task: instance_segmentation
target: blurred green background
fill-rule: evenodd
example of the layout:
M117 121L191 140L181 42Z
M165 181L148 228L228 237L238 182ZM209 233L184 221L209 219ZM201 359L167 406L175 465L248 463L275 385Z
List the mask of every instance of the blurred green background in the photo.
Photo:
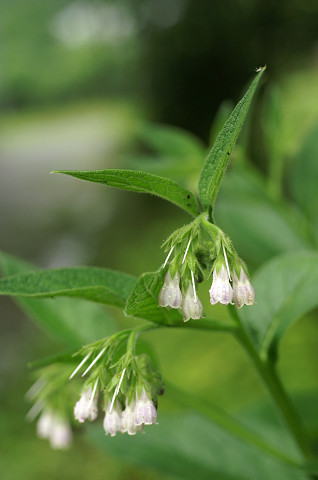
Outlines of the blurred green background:
M141 168L179 179L193 188L208 147L226 117L230 105L238 100L257 67L268 64L268 71L234 155L216 207L216 219L231 237L252 272L264 262L280 253L317 247L317 217L318 95L318 3L313 0L211 0L120 0L114 1L2 0L0 4L1 75L0 80L0 249L44 267L99 265L122 270L136 275L157 269L164 259L159 246L172 230L188 222L187 215L160 199L124 192L49 174L56 169ZM28 408L23 395L31 384L26 363L64 349L59 340L33 323L8 299L1 299L1 355L0 476L7 480L58 479L150 479L183 477L164 460L154 465L142 455L119 455L108 442L98 448L80 431L70 452L55 452L35 435L35 426L24 421ZM259 404L267 411L267 399L252 369L238 345L224 334L181 331L161 331L147 334L147 340L154 348L164 379L243 418L247 408ZM318 434L317 409L307 397L308 392L317 391L317 321L313 313L290 328L282 343L279 367L285 386L306 409L305 420L313 436ZM183 158L167 153L159 137L170 131L156 124L166 124L187 130L198 137L195 149ZM159 412L177 412L182 409L168 389L160 401ZM214 318L226 318L223 308L208 306L206 298L206 313ZM115 309L112 314L119 326L132 322ZM237 465L229 453L228 462Z

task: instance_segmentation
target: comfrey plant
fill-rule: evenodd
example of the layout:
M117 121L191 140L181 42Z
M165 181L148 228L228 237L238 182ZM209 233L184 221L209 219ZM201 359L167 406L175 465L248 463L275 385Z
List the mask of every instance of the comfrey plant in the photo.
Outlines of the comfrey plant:
M205 449L198 448L197 441L209 431L207 443L212 443L203 471L203 478L207 478L206 465L212 465L213 476L219 463L218 452L221 444L226 444L226 450L241 448L241 453L234 458L249 457L234 470L239 472L247 464L252 469L251 450L263 460L251 473L249 469L245 478L303 479L302 472L315 473L312 449L307 433L282 384L276 369L279 340L292 322L317 304L317 294L312 295L314 282L318 277L316 252L304 251L277 258L264 267L253 280L256 294L250 281L247 267L236 251L230 238L214 221L214 204L221 182L256 88L265 68L260 68L246 93L227 119L202 167L198 187L198 196L174 180L138 170L59 171L77 178L137 192L154 194L179 206L192 216L192 221L173 232L163 244L166 257L159 271L142 274L139 278L106 268L80 267L30 271L32 267L5 254L1 255L5 277L0 280L0 293L19 296L25 308L50 329L56 332L73 347L73 352L45 360L36 373L37 380L27 396L34 403L27 417L32 419L38 418L37 429L39 437L48 439L54 448L66 448L71 444L72 432L95 421L103 423L104 433L110 437L126 433L133 436L147 430L146 426L163 422L163 427L153 427L153 435L139 436L134 452L143 447L143 458L155 459L157 449L162 445L161 457L180 458L179 467L184 464L183 478L191 478L187 468L193 451L204 458ZM163 381L150 353L146 353L138 339L143 333L164 327L193 329L231 333L244 349L255 368L287 429L294 449L286 450L286 432L273 444L268 440L271 436L259 435L211 403L202 402L194 395L183 392L168 384L166 388L179 404L199 410L205 420L184 418L165 420L164 414L157 416L158 396L164 392ZM143 320L141 325L115 333L105 312L98 309L98 303L122 309L126 316ZM203 310L207 308L208 288L211 305L222 304L229 314L226 320L218 320L205 317ZM203 156L202 147L185 141L187 148L182 149L182 159L191 145L197 159ZM59 296L72 297L66 310L73 313L65 318L65 304L50 299ZM113 448L121 448L128 452L130 443L120 444L110 439ZM233 471L224 471L219 477L235 478ZM196 472L200 470L197 460L192 459ZM198 284L203 281L203 285L199 299ZM77 302L78 298L96 303ZM36 305L38 297L43 303ZM232 463L225 462L224 469ZM180 477L181 469L175 472Z

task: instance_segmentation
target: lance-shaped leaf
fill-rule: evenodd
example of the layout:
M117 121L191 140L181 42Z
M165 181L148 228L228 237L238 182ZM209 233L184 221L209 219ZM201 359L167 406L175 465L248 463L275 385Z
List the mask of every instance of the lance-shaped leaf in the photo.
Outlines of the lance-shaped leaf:
M245 119L253 96L259 81L266 67L264 67L256 76L247 92L236 106L228 119L225 123L223 128L217 137L213 147L208 156L203 166L199 182L199 193L202 204L207 210L211 205L213 206L220 184L228 164L231 153L236 142Z
M318 282L318 252L307 251L309 252L291 253L280 256L269 262L256 273L252 281L256 295L256 305L240 309L240 316L244 324L254 340L264 359L270 353L275 359L278 343L291 323L318 306L317 286Z
M123 307L130 292L135 284L135 278L129 275L119 272L107 269L94 267L77 267L73 268L66 268L46 270L41 270L14 275L0 279L0 294L27 297L40 298L62 296L77 297L114 306Z
M147 193L155 195L165 199L173 203L182 208L192 215L197 216L199 212L199 208L197 200L193 193L177 182L164 177L144 172L132 170L114 169L105 169L107 170L87 171L57 171L51 173L63 173L80 179L98 183L140 193Z
M41 299L29 297L19 297L15 300L30 319L36 322L39 326L52 333L66 344L77 348L84 344L92 342L98 339L109 335L115 332L115 326L113 321L108 313L102 306L92 302L84 301L78 302L77 298L46 298ZM7 276L34 271L36 267L11 255L0 252L0 266L3 273Z

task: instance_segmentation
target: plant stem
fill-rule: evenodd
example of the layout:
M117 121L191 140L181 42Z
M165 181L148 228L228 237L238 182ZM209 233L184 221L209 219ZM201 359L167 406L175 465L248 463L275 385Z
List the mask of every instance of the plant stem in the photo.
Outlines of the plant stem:
M232 316L236 320L240 327L234 334L248 355L254 366L262 382L266 388L274 404L305 457L310 459L311 451L307 436L298 414L291 402L278 377L274 367L269 360L262 360L250 337L243 326L236 310L234 306L229 306L229 310Z

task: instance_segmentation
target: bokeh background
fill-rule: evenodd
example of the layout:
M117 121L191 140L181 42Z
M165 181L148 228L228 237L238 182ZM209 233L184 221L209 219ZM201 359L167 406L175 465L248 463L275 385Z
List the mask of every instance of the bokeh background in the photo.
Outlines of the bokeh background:
M187 215L160 199L115 190L48 173L60 169L136 168L173 176L193 187L204 157L194 156L186 160L171 156L157 143L159 124L182 128L197 136L201 151L206 151L233 104L237 101L258 67L267 64L268 70L235 154L216 208L216 219L232 237L238 250L253 272L265 261L283 252L318 246L305 225L313 221L318 232L317 216L302 206L301 184L296 182L303 157L318 157L318 3L314 0L154 0L79 1L47 0L1 0L0 7L0 172L0 246L2 250L44 267L96 265L119 269L136 275L157 269L164 259L159 246L172 230L188 221ZM66 479L142 479L175 478L164 460L152 470L148 461L117 455L106 448L97 447L79 433L70 452L55 452L35 436L35 426L24 421L28 408L23 395L30 385L27 362L61 351L65 346L53 335L41 329L16 307L10 299L1 299L0 380L1 407L0 412L1 477L7 480ZM155 351L165 380L209 400L235 414L258 402L266 402L261 386L239 347L225 335L168 331L148 335L147 340ZM279 368L287 389L297 395L317 389L317 322L312 314L290 328L282 344ZM162 411L179 410L168 390L161 402ZM121 326L130 323L117 311L110 311L114 322ZM315 201L317 177L312 176L308 194ZM317 409L306 419L317 433ZM215 306L212 317L225 318L224 310Z

